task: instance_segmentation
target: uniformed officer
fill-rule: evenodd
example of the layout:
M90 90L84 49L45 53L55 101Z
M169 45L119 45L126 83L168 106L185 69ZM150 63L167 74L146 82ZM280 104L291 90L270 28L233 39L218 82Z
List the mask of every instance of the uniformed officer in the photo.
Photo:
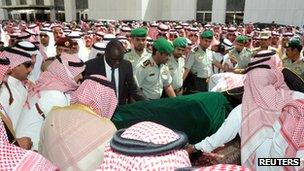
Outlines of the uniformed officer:
M172 53L174 49L172 44L164 38L159 38L153 43L152 56L147 60L141 63L140 67L137 69L136 74L139 86L143 91L144 95L149 99L158 99L162 96L163 88L169 97L176 97L174 90L171 85L172 81L172 78L169 72L169 68L165 64L168 60L169 57Z
M179 37L175 39L174 39L173 43L174 49L173 53L169 58L167 65L169 68L170 73L172 78L172 86L174 90L177 95L181 95L182 93L183 77L185 62L185 57L186 49L188 45L187 39L183 37Z
M275 48L270 46L271 42L270 37L271 39L271 32L269 31L262 31L259 36L260 43L260 47L254 49L253 51L253 55L258 53L259 52L263 50L271 50L277 52L279 51Z
M124 59L130 61L132 65L134 76L136 72L136 70L139 66L141 62L146 60L152 55L146 50L147 40L147 29L145 28L136 28L131 31L131 41L133 45L133 48L128 52L124 55Z
M239 35L238 37L237 35L235 46L231 51L229 51L228 55L227 55L232 64L234 64L234 67L231 69L225 70L230 72L241 73L247 67L250 61L252 54L251 50L247 49L245 46L245 45L247 41L247 37L243 35Z
M189 78L194 78L192 79L187 79L185 83L189 84L188 89L194 90L197 91L207 91L208 89L207 80L212 74L212 61L213 63L212 55L212 51L208 48L210 45L212 41L213 37L213 32L210 30L206 30L201 33L200 38L200 43L198 47L194 48L185 64L185 71L183 76L184 82L187 77L189 73Z
M294 38L290 40L287 45L286 52L287 58L286 58L282 60L283 64L283 67L285 67L292 71L299 76L304 80L304 59L300 54L303 47L301 42L299 39L295 38Z

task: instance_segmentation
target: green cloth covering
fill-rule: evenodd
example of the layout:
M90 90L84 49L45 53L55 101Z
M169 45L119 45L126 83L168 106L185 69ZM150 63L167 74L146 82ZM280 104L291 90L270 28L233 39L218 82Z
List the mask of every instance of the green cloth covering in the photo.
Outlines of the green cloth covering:
M161 53L165 53L170 55L174 51L174 47L173 47L172 43L165 39L166 38L160 37L162 38L158 38L153 44L154 48L159 52Z
M221 93L207 92L199 93L183 96L179 96L175 98L168 98L150 101L140 101L136 103L120 106L116 110L111 120L113 121L117 129L127 128L136 123L143 121L152 121L163 125L171 129L182 131L188 134L189 142L193 144L199 142L206 137L216 132L232 109L226 98Z

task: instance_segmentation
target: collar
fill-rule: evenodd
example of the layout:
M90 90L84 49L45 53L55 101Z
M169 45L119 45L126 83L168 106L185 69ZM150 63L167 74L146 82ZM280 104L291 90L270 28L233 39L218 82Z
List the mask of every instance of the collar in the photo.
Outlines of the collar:
M111 68L108 64L105 58L105 55L104 58L105 68L110 68L111 70Z
M134 48L132 48L131 52L140 57L141 58L147 54L148 53L146 49L145 47L143 51L143 52L140 56L138 53L137 54Z
M14 77L9 75L7 79L7 81L9 84L9 86L23 86L23 83L21 81Z

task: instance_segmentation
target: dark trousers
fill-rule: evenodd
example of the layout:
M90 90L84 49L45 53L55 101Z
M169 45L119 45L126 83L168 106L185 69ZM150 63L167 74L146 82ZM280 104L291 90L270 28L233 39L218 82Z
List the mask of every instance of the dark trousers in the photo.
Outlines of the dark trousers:
M208 91L208 83L206 81L208 80L205 78L200 78L196 76L194 82L195 90L198 91L204 92Z
M208 79L204 78L200 78L193 74L194 73L189 72L188 76L187 77L184 82L183 86L185 90L186 90L184 94L191 94L195 93L199 91L199 92L203 92L208 91L208 83L205 81Z

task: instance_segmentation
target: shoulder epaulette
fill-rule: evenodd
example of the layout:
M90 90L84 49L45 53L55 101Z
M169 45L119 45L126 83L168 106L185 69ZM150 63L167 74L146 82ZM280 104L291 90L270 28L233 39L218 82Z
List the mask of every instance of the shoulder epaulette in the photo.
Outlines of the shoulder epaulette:
M193 48L193 52L197 52L199 49L200 48L197 47Z
M144 68L151 64L150 60L145 60L147 61L144 61L142 65Z

